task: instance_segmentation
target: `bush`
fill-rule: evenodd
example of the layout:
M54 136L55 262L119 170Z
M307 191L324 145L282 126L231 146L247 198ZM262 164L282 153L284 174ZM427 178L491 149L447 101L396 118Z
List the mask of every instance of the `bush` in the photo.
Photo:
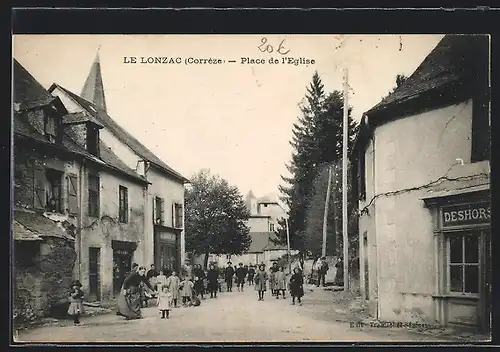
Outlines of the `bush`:
M24 289L17 289L14 301L13 318L13 322L14 326L19 327L34 322L37 318L35 311L32 306L32 299L31 295L29 291Z

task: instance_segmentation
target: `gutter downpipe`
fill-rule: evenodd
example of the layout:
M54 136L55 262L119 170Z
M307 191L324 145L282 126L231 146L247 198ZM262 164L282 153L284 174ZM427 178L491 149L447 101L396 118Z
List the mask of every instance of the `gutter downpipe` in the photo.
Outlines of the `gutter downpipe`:
M79 188L78 211L78 216L77 220L78 226L78 236L77 247L78 269L77 271L79 280L82 281L81 272L81 254L83 246L83 197L85 177L85 163L86 163L83 157L80 165L79 176Z

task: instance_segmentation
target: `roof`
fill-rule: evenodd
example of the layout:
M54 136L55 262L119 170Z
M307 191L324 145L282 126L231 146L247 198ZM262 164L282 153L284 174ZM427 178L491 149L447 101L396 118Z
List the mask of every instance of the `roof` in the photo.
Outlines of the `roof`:
M31 231L21 224L15 220L13 222L13 236L14 240L21 241L41 241L44 239L41 237L36 233L32 231Z
M50 146L54 148L60 148L67 152L73 153L112 169L116 170L144 183L148 182L143 176L139 175L125 164L111 151L107 145L100 141L100 159L88 152L67 135L63 137L62 145L58 145L48 141L32 126L20 116L16 116L14 120L14 134L24 136L35 140L39 142Z
M271 238L275 238L276 234L273 232L250 232L249 235L250 235L252 240L249 248L246 253L260 253L265 251L268 247L273 245L272 241L271 243Z
M94 117L86 112L74 112L76 113L71 113L67 114L62 117L62 121L64 124L83 123L87 122L91 122L95 124L101 128L103 127L103 125L97 121Z
M54 221L38 213L34 212L19 210L14 210L14 223L18 223L13 227L14 239L21 239L29 237L32 241L39 237L54 237L73 240L75 239L68 234L64 228Z
M15 59L13 59L13 102L20 104L19 109L22 110L26 110L47 105L51 103L55 99L33 76Z
M421 94L454 83L465 83L477 73L475 69L477 64L478 58L486 48L484 44L487 37L483 35L445 35L442 39L417 68L413 74L407 78L403 84L387 97L365 113L369 116L374 113L379 112L397 104L411 100L417 97Z
M471 97L476 89L476 83L485 78L488 73L483 71L488 64L488 37L484 35L445 35L411 75L393 92L364 114L361 121L354 145L353 152L357 150L367 139L376 125L387 121L406 117L427 109L439 107L447 103Z
M188 182L189 180L173 169L166 164L152 152L113 120L106 112L101 109L99 109L92 103L86 100L63 87L56 84L53 84L49 90L50 91L57 87L64 91L68 95L95 118L118 139L133 150L144 159L157 166L161 170L169 175L181 180L184 182Z

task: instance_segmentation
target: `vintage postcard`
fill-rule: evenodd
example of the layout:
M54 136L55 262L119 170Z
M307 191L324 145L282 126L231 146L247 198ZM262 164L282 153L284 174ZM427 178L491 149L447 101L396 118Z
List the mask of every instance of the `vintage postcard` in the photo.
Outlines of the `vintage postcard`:
M489 35L89 35L13 35L12 73L13 211L12 221L13 275L12 328L14 343L104 343L341 342L440 342L489 341L491 329L490 128Z

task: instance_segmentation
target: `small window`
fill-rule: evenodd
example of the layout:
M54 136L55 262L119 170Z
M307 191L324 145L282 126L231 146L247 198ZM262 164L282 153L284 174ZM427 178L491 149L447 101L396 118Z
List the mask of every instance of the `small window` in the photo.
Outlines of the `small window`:
M89 197L88 201L89 207L89 216L99 218L100 192L100 181L99 177L95 174L89 173L89 183L88 187L89 191Z
M127 188L123 186L119 186L119 221L122 223L127 223L128 221L128 190Z
M56 120L54 116L47 115L45 116L44 127L44 133L47 139L48 140L55 143L57 134L57 129Z
M46 178L47 182L46 195L46 211L51 212L62 213L62 186L63 172L56 170L50 169L46 169Z
M270 231L273 232L275 231L275 228L274 223L270 223Z
M469 234L464 234L462 235L453 235L449 237L449 291L455 293L468 293L477 294L479 291L479 238L477 235Z
M155 197L154 200L153 204L154 208L153 210L154 218L154 223L160 225L164 224L164 202L163 198L159 197Z
M87 151L91 154L97 156L99 156L99 133L98 128L88 123L87 128Z

